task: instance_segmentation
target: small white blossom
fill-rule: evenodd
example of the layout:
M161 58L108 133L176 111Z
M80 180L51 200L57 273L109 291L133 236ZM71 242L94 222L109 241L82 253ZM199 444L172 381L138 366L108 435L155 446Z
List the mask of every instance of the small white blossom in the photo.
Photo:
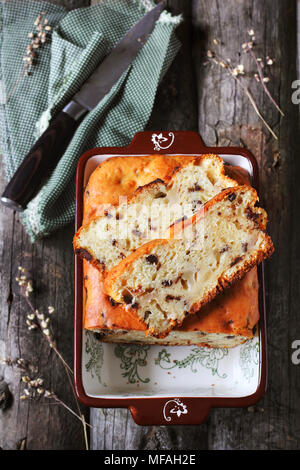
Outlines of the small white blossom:
M26 383L28 383L30 380L31 379L27 376L22 376L22 381Z

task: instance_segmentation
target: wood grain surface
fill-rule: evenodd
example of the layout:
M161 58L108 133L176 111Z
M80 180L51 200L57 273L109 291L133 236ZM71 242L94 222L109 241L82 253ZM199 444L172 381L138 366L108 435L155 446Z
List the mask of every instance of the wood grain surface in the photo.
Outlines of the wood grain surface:
M129 412L124 409L90 410L90 447L97 449L300 449L300 366L292 363L292 342L300 338L299 306L300 302L300 220L299 216L300 192L298 177L300 169L299 146L299 106L292 103L292 82L297 79L297 2L293 0L229 0L225 3L218 0L168 0L168 8L174 13L182 13L185 19L178 31L183 47L160 85L148 130L198 130L207 145L236 145L248 148L258 159L260 169L261 197L270 219L269 230L277 251L265 265L268 339L268 390L261 402L249 409L214 409L207 421L199 426L140 427L134 423ZM36 286L35 299L36 305L45 309L51 304L57 309L52 323L59 348L68 362L72 362L73 306L73 281L72 226L58 232L50 238L31 244L20 222L18 215L1 206L0 215L1 295L0 300L0 357L24 357L35 362L48 385L70 406L75 407L72 395L65 378L65 372L41 336L26 330L26 304L19 296L15 279L19 265L25 266L31 272ZM25 447L29 449L72 449L85 448L80 422L60 406L34 401L19 402L22 385L20 372L14 368L0 365L0 373L8 384L13 396L13 401L8 409L0 412L0 446L5 449ZM257 57L274 59L273 65L265 68L263 73L271 79L266 85L286 115L281 117L255 78L256 67L252 58L242 50L242 44L250 39L248 31L254 29ZM227 70L207 58L207 50L216 51L234 65L245 64L245 74L243 78L263 116L278 136L275 140L259 118L245 92ZM57 1L69 7L80 6L80 2ZM6 184L1 175L1 189Z

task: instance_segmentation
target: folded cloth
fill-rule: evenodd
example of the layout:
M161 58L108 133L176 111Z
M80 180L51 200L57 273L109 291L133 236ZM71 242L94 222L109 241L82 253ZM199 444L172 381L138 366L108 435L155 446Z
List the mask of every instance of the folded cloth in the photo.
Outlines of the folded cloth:
M1 35L0 40L1 54L0 87L1 138L6 176L9 180L38 137L47 126L51 118L59 112L115 44L155 3L151 0L103 0L98 4L68 12L63 8L49 3L25 0L26 2L14 1L2 2L0 9ZM181 45L173 33L182 18L172 16L167 12L163 12L148 40L132 64L101 102L82 121L63 156L37 195L28 205L21 218L32 241L49 234L72 221L74 215L75 169L79 158L88 149L97 146L122 146L128 144L135 132L143 130L150 116L159 82L171 63ZM48 40L37 49L37 59L28 76L24 72L23 58L30 40L27 36L36 31L34 23L40 12L48 21Z

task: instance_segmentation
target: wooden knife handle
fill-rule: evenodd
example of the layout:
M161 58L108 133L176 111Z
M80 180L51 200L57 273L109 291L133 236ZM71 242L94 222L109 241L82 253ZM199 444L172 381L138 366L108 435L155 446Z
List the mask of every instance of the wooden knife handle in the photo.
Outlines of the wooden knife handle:
M51 121L49 126L37 141L23 161L8 184L1 198L2 203L15 210L21 211L25 209L28 203L36 194L44 179L55 166L65 151L76 129L78 122L66 113L62 111Z

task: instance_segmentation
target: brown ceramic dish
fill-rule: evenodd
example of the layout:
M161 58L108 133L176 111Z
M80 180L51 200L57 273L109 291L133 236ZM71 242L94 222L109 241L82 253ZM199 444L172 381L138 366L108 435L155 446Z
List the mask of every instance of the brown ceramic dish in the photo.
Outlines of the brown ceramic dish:
M74 376L76 393L80 401L88 406L100 408L126 407L130 409L135 422L142 425L191 424L199 424L206 419L212 407L243 407L252 405L260 399L265 392L267 372L266 355L266 325L264 291L263 264L258 268L259 280L260 320L256 338L228 351L189 347L142 346L103 344L83 330L82 323L83 295L82 260L75 255L75 316L74 339ZM82 156L77 165L75 231L81 226L83 215L83 192L89 176L93 170L103 159L116 156L159 154L178 155L196 155L206 153L214 153L222 156L227 163L242 166L249 172L254 187L258 190L258 165L252 154L243 148L226 147L210 148L205 146L201 138L197 133L176 131L155 133L149 131L136 134L128 147L109 147L92 149Z

